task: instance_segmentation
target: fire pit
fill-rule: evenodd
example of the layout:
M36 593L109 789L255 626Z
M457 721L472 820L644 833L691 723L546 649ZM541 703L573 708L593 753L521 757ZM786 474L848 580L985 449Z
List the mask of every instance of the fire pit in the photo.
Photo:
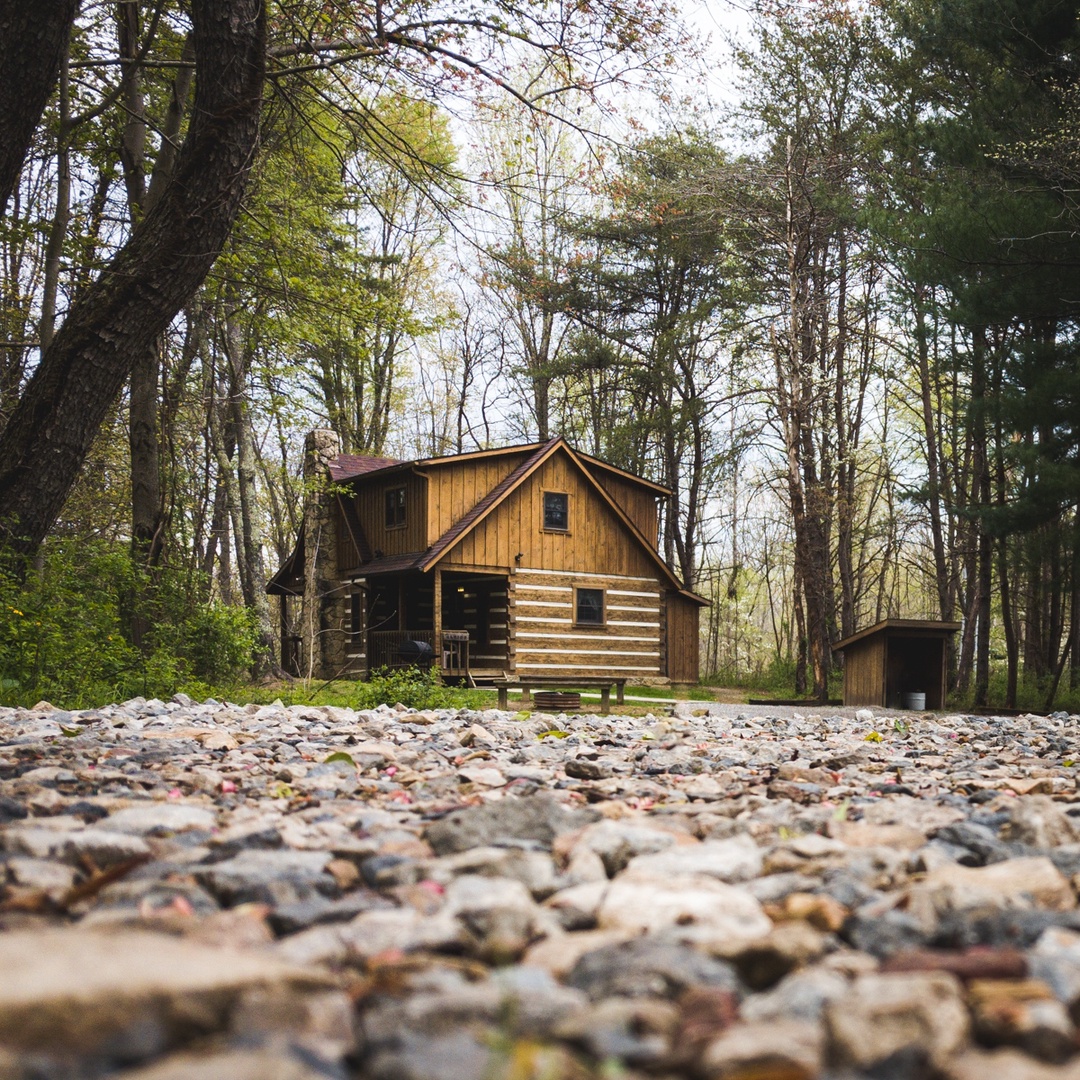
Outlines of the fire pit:
M581 693L573 692L545 691L535 691L533 697L536 708L549 711L567 712L579 710L581 705Z

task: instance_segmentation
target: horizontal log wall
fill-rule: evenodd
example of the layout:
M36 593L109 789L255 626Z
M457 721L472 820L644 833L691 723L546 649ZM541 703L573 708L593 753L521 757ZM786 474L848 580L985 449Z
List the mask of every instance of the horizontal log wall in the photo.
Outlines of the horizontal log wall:
M603 675L631 679L657 678L663 675L661 656L661 591L655 579L649 577L595 573L570 573L523 568L513 575L515 667L518 676L573 675ZM574 587L605 590L605 625L593 627L574 624Z

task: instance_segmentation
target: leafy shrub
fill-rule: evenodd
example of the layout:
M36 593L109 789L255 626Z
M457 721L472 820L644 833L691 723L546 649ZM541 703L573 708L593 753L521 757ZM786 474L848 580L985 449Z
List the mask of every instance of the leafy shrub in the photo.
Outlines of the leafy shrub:
M419 710L468 707L484 700L482 693L445 686L436 668L421 669L416 667L401 668L383 668L373 672L368 681L356 683L356 690L351 705L357 709L373 708L381 704L393 705L399 703Z
M142 695L167 697L183 688L198 695L208 690L204 682L233 678L250 663L255 633L247 611L197 599L199 590L173 571L163 570L152 585L126 552L100 542L53 540L45 547L40 565L30 569L22 581L0 560L0 703L28 705L42 698L73 709ZM148 617L149 629L141 649L132 644L129 633L134 596Z

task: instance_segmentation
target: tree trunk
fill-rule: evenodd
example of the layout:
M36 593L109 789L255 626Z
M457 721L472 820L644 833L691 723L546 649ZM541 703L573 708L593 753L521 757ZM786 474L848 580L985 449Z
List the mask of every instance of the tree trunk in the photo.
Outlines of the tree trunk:
M973 333L972 379L971 383L973 439L973 477L975 492L975 505L978 510L988 509L991 502L991 485L986 408L987 384L986 372L987 354L986 332L984 328L977 328ZM977 602L974 606L976 623L974 704L981 707L987 704L990 674L990 626L992 591L993 542L982 519L978 517Z
M66 51L62 59L59 85L57 147L57 178L54 214L46 246L42 288L41 313L39 327L40 349L47 350L54 336L56 312L63 253L71 213L70 114L70 92Z
M197 78L192 122L171 182L116 256L78 300L49 347L0 438L0 502L5 514L0 533L17 553L34 554L59 515L100 426L138 357L145 355L202 282L223 245L237 215L258 139L265 61L265 13L263 0L193 0L191 7L197 70L205 76Z
M245 606L255 614L258 627L258 641L251 674L257 678L265 674L274 664L274 644L268 597L264 587L266 577L262 554L263 538L257 519L256 455L249 408L247 387L248 357L241 329L234 315L226 315L226 346L231 373L228 405L236 446L236 493L238 501L240 531L237 535L237 556Z
M953 600L949 584L950 578L943 527L941 474L930 367L929 345L924 306L920 294L916 300L916 342L922 416L927 468L927 506L930 522L934 562L934 572L940 620L947 621L953 617Z
M0 40L2 51L0 66L0 219L4 214L38 124L55 86L79 0L0 0Z

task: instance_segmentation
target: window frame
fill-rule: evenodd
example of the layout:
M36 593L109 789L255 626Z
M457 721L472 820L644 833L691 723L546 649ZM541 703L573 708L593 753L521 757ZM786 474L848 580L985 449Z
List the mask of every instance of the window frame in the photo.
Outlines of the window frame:
M396 485L384 489L384 527L388 530L404 529L407 524L407 485ZM390 501L400 493L400 500Z
M574 626L589 629L601 629L606 627L607 621L606 589L592 586L574 586L573 599ZM581 592L599 593L599 620L581 620L580 615L581 611L579 597Z
M566 535L570 534L571 508L571 497L570 492L550 490L544 490L542 494L541 517L541 531ZM565 500L565 515L566 525L561 527L548 524L548 510L547 501L549 496L560 497Z

